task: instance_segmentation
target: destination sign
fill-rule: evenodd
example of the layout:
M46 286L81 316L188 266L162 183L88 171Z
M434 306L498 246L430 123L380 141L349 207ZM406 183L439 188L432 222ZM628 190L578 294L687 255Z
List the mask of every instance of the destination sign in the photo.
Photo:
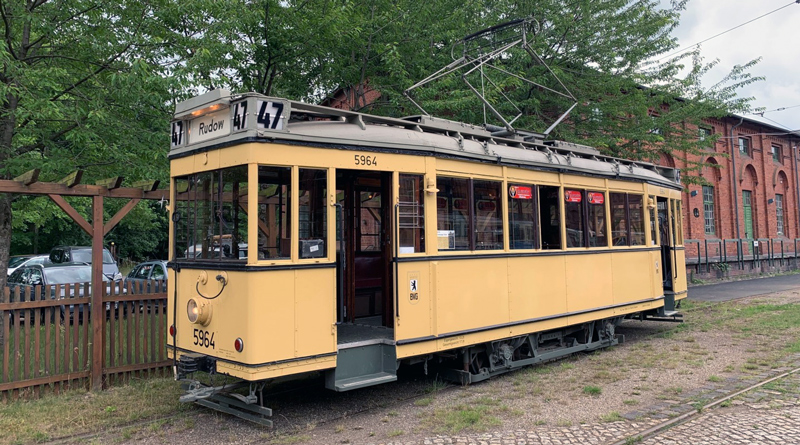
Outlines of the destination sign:
M230 109L226 108L225 109L212 113L190 121L190 126L188 142L191 144L202 142L231 134Z

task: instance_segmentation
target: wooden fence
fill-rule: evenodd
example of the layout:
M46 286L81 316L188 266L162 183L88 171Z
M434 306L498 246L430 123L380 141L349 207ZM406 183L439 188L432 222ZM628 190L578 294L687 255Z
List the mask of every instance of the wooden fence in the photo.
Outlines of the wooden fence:
M70 388L88 388L92 382L101 379L104 387L134 375L165 372L172 363L166 356L167 317L166 312L166 282L153 281L148 283L107 283L102 296L104 317L100 317L99 333L94 332L91 314L93 309L90 283L85 283L5 289L5 303L0 303L0 316L4 321L0 335L2 343L0 362L0 398L19 396L30 393L36 395L46 390L58 391ZM102 357L101 366L91 366L96 353ZM93 338L103 339L94 345Z

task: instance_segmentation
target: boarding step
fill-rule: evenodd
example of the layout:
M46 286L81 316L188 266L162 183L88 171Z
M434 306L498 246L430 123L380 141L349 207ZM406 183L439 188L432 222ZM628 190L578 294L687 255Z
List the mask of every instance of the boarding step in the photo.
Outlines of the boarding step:
M325 381L326 388L340 392L396 381L397 358L394 345L382 343L369 343L363 342L356 346L349 345L344 348L340 345L337 356L337 367L326 372Z
M350 378L349 379L337 380L335 383L335 390L341 392L365 387L392 382L397 380L396 374L382 372L379 373L373 374Z

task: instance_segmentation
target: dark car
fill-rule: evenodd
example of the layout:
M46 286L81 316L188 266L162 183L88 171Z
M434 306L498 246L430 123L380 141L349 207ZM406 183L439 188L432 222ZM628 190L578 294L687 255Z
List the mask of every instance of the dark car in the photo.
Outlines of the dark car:
M145 293L162 292L166 290L165 288L167 277L167 261L161 260L150 260L136 265L131 271L126 278L126 287L130 292L141 293Z
M92 248L88 246L57 246L51 249L49 256L49 261L56 264L69 263L79 263L92 264ZM118 281L123 279L117 264L108 250L104 248L102 253L103 263L103 273L109 280Z
M42 300L46 298L55 299L64 299L66 304L72 298L82 298L91 287L91 283L92 266L82 263L48 263L50 264L25 266L19 268L7 278L7 284L12 294L19 292L21 301ZM70 319L74 319L75 308L73 304L59 306L61 318L65 319L68 311ZM80 320L83 316L83 310L82 305L78 311ZM103 279L110 287L110 280L104 275ZM62 285L59 292L56 285ZM27 311L21 311L22 316ZM108 303L106 310L110 309ZM43 308L42 315L46 312ZM37 285L39 290L37 295Z

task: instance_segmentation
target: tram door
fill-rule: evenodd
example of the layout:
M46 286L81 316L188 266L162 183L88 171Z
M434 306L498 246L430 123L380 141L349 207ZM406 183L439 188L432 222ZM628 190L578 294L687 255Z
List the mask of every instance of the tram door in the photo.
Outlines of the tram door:
M337 197L339 213L337 217L337 268L339 284L338 321L392 327L393 313L391 279L391 172L369 172L350 170L338 170L337 175Z
M667 198L657 197L657 204L660 237L662 270L663 287L665 291L669 291L673 290L673 271L675 266L673 263L673 252L674 242L673 238L674 232L674 225L669 212L669 201Z

